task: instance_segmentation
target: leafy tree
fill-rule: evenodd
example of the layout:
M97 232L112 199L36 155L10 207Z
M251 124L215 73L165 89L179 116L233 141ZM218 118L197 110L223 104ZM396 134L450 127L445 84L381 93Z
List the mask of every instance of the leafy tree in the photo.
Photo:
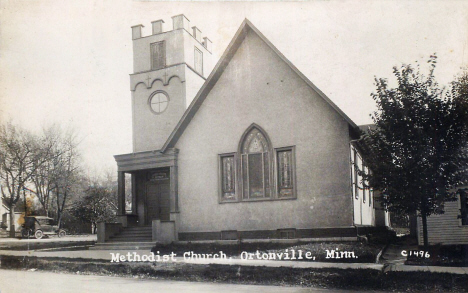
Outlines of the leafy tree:
M361 137L360 144L366 154L366 161L372 171L368 174L363 174L373 188L381 191L383 195L382 201L388 211L407 214L417 213L422 219L424 246L428 247L427 216L443 213L444 201L455 200L455 194L449 190L466 180L466 167L468 162L466 150L468 133L468 115L466 93L466 79L459 79L453 84L452 91L446 91L437 84L434 75L436 64L436 55L429 59L430 69L427 76L420 73L419 66L404 65L399 68L394 67L393 72L397 81L397 87L391 88L386 79L375 78L376 92L371 94L377 105L377 110L371 116L377 127Z
M84 197L80 200L75 202L69 211L77 220L83 223L91 223L93 228L93 233L96 233L97 223L100 222L112 222L115 218L117 208L115 204L116 202L116 195L113 190L105 186L98 184L94 184L89 186L85 193Z

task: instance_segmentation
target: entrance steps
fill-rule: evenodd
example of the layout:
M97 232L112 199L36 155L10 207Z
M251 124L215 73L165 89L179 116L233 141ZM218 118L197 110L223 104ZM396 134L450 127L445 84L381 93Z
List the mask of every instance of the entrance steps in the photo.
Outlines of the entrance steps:
M127 227L123 229L120 233L110 237L110 239L104 243L98 243L93 247L88 248L91 250L144 250L148 249L149 250L155 245L155 241L152 241L152 226L137 226L135 227Z

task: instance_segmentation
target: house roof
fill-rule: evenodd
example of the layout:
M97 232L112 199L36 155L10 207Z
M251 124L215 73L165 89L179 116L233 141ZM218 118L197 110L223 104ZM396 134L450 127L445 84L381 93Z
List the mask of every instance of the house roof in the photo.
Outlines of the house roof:
M205 100L209 93L216 83L230 62L245 38L248 32L253 32L262 40L288 65L305 83L322 97L334 110L340 114L353 130L359 129L357 125L335 104L302 73L261 33L248 19L245 19L241 25L230 43L213 70L189 106L161 149L161 152L165 152L169 148L173 148L184 131Z
M367 124L363 125L359 125L358 127L362 132L367 133L371 130L373 130L377 129L377 125L375 124Z

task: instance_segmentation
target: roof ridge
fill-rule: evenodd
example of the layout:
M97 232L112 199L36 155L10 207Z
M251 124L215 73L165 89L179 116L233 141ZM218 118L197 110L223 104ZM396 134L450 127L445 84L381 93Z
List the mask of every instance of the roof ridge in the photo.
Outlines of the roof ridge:
M177 141L184 131L198 110L208 94L217 82L239 47L247 34L249 29L252 31L274 51L280 58L284 62L311 88L316 92L336 111L344 118L353 129L357 129L358 127L353 121L300 71L270 42L247 18L245 18L231 41L216 65L198 92L172 132L161 149L163 153L169 148L174 147Z

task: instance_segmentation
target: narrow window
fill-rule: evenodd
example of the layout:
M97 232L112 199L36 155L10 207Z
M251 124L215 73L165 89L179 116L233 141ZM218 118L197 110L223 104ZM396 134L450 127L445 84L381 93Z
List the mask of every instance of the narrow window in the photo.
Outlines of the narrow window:
M361 181L363 196L363 203L367 202L366 201L366 186L365 181L363 176L361 176ZM362 171L364 175L366 174L367 168L364 164L364 162L362 162Z
M241 167L243 190L243 199L251 199L270 198L270 176L271 172L270 155L271 155L270 146L264 134L258 129L258 128L254 127L244 136L244 140L241 146Z
M294 172L295 168L294 163L294 157L293 148L284 148L277 150L277 159L278 167L277 165L278 175L278 197L283 198L294 197Z
M369 207L371 207L372 206L373 198L374 195L373 190L369 185L369 181L366 181L366 185L368 189L369 197ZM368 167L367 170L368 173L366 174L371 174L371 171Z
M151 46L151 66L152 70L155 70L160 69L165 67L165 57L166 59L165 52L165 43L166 42L162 41L160 42L152 43Z
M353 166L353 175L354 173L353 182L355 194L355 199L359 199L359 181L358 172L359 168L358 161L358 155L356 149L353 149L353 155L354 159Z
M221 201L230 201L237 200L236 195L236 186L235 169L236 171L234 154L229 154L225 155L220 155L220 165L221 187Z
M195 47L194 59L194 63L195 71L203 75L203 54L199 49Z

